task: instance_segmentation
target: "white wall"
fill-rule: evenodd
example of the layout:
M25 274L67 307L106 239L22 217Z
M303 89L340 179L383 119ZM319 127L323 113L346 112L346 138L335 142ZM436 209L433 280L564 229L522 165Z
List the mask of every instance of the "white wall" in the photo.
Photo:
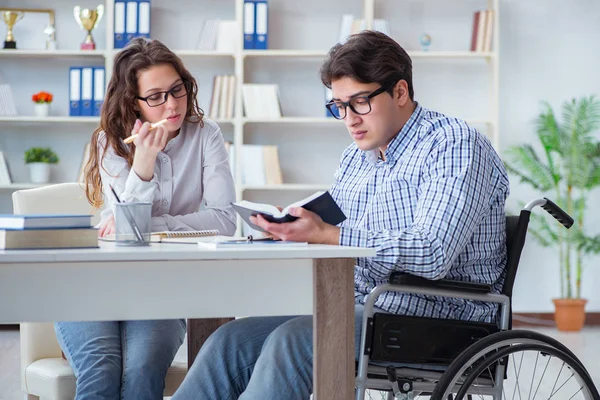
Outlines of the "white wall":
M501 0L501 56L500 132L501 154L509 146L535 139L533 121L540 110L540 102L545 99L555 106L572 97L598 93L600 88L598 44L600 29L600 3L594 0ZM418 37L423 32L429 32L433 39L431 50L465 50L469 44L473 10L487 6L484 0L376 0L376 17L390 20L393 36L409 50L419 50ZM417 60L414 64L416 97L423 105L466 118L486 118L488 95L489 71L483 62ZM341 128L314 126L298 126L276 133L276 127L263 126L247 128L247 140L257 143L272 142L281 146L290 142L290 147L281 149L284 176L298 183L327 183L332 175L324 172L335 168L340 151L350 141ZM272 39L273 48L325 49L337 38L340 16L345 11L360 15L363 1L271 0L271 33L283 30L282 34ZM320 115L321 91L318 80L319 60L259 60L248 62L246 70L249 79L258 82L275 81L282 86L282 109L292 115ZM81 151L93 127L86 125L35 129L14 125L0 125L0 148L9 152L9 159L18 180L27 181L21 153L30 145L58 143L63 165L54 175L55 181L75 178ZM175 9L168 0L153 0L153 10L159 10L152 17L153 28L167 44L175 48L190 48L195 44L205 18L233 18L233 1L201 0L177 0ZM552 311L551 298L559 295L557 254L549 249L543 249L530 239L523 255L515 290L514 306L517 311ZM35 73L39 71L39 59L32 60L0 58L0 81L19 79L21 92L16 95L21 114L29 114L29 96L42 88ZM64 48L76 46L85 36L73 21L70 1L58 0L53 4L57 12L59 45ZM214 71L234 72L232 62L193 60L190 65L196 76L204 76L200 88L209 91ZM56 107L66 98L66 78L59 69L87 60L49 61L46 81L64 80L65 86L50 86L58 100ZM600 277L597 256L587 259L583 295L590 298L589 311L600 311L600 297L592 298L594 280ZM517 202L541 196L512 180L509 208L516 210ZM5 6L41 7L46 5L32 0L11 0ZM10 196L0 192L0 212L10 212ZM258 201L269 201L271 192L253 192L248 198ZM308 174L298 154L313 154ZM599 226L600 213L591 210L588 226ZM287 204L304 193L280 195L281 204ZM103 28L93 34L100 46L104 46ZM86 7L95 6L98 2L84 1L79 4ZM203 91L200 101L206 103L210 95ZM223 126L226 136L231 137L231 127ZM5 25L0 23L0 36L5 37ZM322 137L328 138L322 145L313 146ZM596 194L588 203L593 206L600 194ZM184 10L205 10L197 14ZM182 40L176 39L179 34L188 35Z

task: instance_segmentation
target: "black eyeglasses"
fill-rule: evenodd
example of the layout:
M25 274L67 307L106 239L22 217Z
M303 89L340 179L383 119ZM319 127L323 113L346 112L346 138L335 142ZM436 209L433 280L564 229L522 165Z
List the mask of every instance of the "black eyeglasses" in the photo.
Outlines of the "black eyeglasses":
M189 90L189 82L184 82L177 85L167 91L156 92L151 95L146 97L142 97L138 96L137 98L144 101L151 107L156 107L166 103L169 95L173 96L175 98L180 98L186 96Z
M328 102L326 106L330 113L337 119L344 119L346 116L346 111L348 106L356 114L361 115L365 115L371 112L371 107L370 100L374 97L389 90L391 86L383 87L383 86L366 96L358 96L351 99L347 102L337 100Z

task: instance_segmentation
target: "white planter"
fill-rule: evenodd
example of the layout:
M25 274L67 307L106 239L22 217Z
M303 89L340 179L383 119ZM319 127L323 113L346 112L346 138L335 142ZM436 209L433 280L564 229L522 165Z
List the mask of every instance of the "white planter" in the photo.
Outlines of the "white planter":
M34 106L35 115L38 117L48 117L49 115L50 107L50 103L35 103Z
M31 183L45 183L49 182L50 174L50 164L46 163L36 162L38 163L29 163L30 173L30 177Z

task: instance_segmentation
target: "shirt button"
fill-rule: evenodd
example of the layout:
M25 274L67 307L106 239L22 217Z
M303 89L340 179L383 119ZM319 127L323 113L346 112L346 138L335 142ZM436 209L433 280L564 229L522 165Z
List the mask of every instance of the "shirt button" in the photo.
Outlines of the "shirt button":
M162 163L168 163L168 158L167 157L163 157L162 161L164 162Z
M162 204L166 206L167 204L168 206L168 201L167 200L163 200Z

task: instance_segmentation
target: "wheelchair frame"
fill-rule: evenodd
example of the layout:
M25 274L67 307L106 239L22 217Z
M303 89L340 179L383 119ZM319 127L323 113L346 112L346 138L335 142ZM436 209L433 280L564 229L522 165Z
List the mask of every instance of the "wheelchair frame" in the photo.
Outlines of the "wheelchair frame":
M356 400L363 400L367 389L389 391L388 399L394 399L394 392L406 394L403 398L412 400L412 393L432 393L448 366L442 367L439 371L394 366L383 367L369 364L375 343L373 339L374 321L374 304L381 293L390 291L478 301L497 304L499 307L497 320L499 332L511 330L511 309L512 289L522 249L524 246L531 210L537 206L542 207L568 229L573 225L573 219L558 206L546 198L531 201L522 209L515 226L508 224L510 218L517 219L516 217L507 217L507 261L505 279L502 292L498 294L488 292L482 294L482 287L486 285L444 280L432 281L418 277L406 275L407 283L401 285L389 283L376 286L366 299L362 323L362 331L360 347L361 351L359 359L356 381ZM490 378L490 387L480 388L472 394L481 395L490 395L497 399L501 399L505 372L505 367L501 365L495 369L493 382L500 382L494 386ZM400 323L405 316L393 315ZM378 378L368 377L375 374ZM466 353L466 349L462 349L462 354ZM514 233L508 230L514 228ZM402 378L396 380L396 375ZM456 383L456 378L452 382Z

